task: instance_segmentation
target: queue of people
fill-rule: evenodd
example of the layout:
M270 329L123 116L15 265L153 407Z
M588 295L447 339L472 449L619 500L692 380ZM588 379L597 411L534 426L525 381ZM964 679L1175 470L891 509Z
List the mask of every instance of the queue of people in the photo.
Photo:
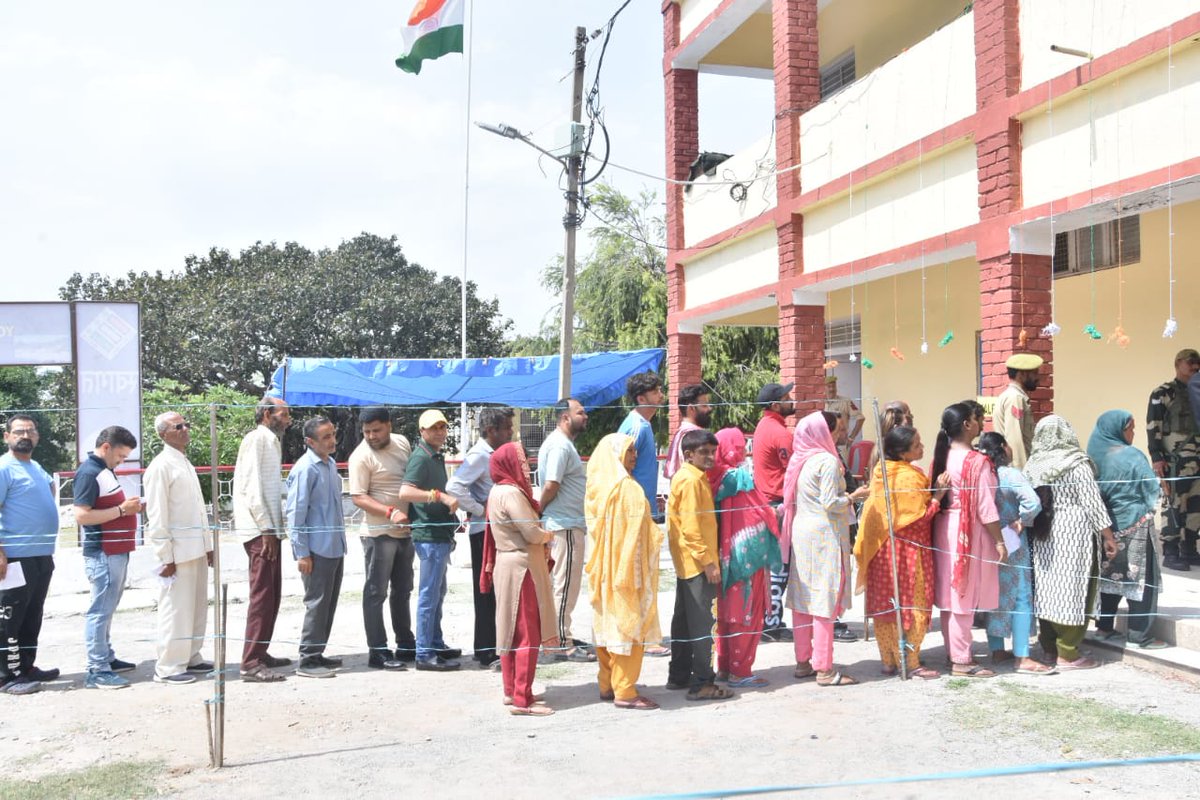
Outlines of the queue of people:
M581 402L567 397L555 406L556 426L538 451L539 498L530 481L529 455L513 437L512 409L489 407L479 415L479 439L449 480L443 450L450 426L437 409L421 413L415 444L394 432L387 408L360 410L362 440L349 459L350 500L365 515L359 533L365 559L362 610L370 669L460 670L462 650L447 644L441 625L454 534L465 524L472 548L475 662L501 671L503 703L517 716L546 716L554 711L532 688L537 664L561 660L597 663L598 696L622 709L653 710L660 705L637 686L644 656L670 652L667 689L683 691L690 701L720 701L768 683L752 670L760 641L792 640L796 678L835 688L859 681L834 661L834 642L856 638L838 620L859 593L876 632L882 672L935 680L943 673L920 656L937 607L951 675L990 678L1005 661L1030 676L1099 666L1081 647L1091 617L1101 638L1117 638L1114 621L1122 597L1129 607L1128 643L1148 649L1167 646L1152 635L1164 547L1187 567L1194 483L1186 480L1196 431L1186 389L1200 368L1196 350L1179 353L1175 383L1152 394L1148 422L1152 459L1134 447L1135 417L1122 409L1102 414L1084 450L1069 422L1053 413L1034 423L1030 393L1036 390L1040 358L1020 353L1007 362L1010 385L996 404L993 432L983 433L984 408L972 399L943 410L930 466L908 405L897 399L884 408L879 452L864 486L848 485L845 445L863 416L829 381L825 408L786 425L795 410L791 384L768 383L756 398L763 411L751 446L738 428L709 431L713 409L703 385L681 387L678 402L685 421L668 448L669 493L660 509L652 419L664 398L661 379L649 372L628 379L631 411L619 430L602 438L585 465L574 443L589 421ZM214 669L202 656L213 542L198 478L186 456L191 424L170 411L154 421L164 446L145 471L144 498L126 498L114 472L138 442L118 425L102 431L75 479L75 503L92 597L86 620L87 688L124 688L133 664L117 659L110 633L143 510L146 540L159 563L156 682L183 685ZM295 676L333 678L344 662L326 654L344 573L346 534L333 422L316 416L302 425L306 450L282 483L280 437L292 422L287 404L269 396L255 410L256 428L241 442L234 479L234 521L248 557L250 593L240 677L248 683L279 683L292 660L268 653L281 602L281 541L287 538L304 587L304 611ZM0 575L23 573L0 590L1 692L27 695L60 672L36 666L37 640L59 526L51 479L30 457L39 435L33 419L19 414L6 421L9 452L0 459ZM662 647L657 600L663 526L676 576L669 651ZM594 614L590 640L572 628L572 615L585 577ZM1161 541L1154 527L1162 477L1170 477L1169 532ZM972 630L977 612L987 612L988 666L975 659Z

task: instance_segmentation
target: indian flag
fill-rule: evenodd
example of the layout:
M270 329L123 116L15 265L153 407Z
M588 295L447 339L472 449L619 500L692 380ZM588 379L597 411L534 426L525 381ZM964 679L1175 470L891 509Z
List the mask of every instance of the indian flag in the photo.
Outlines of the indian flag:
M407 72L418 74L424 60L437 58L448 53L463 53L464 25L464 7L466 0L418 0L402 33L406 51L396 61L396 66Z

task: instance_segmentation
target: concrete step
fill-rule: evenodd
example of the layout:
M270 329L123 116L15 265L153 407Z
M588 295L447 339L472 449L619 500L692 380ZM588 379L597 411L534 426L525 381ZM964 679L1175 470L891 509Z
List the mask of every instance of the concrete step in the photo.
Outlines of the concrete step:
M1200 568L1194 567L1187 572L1164 570L1158 604L1158 614L1153 627L1154 635L1173 646L1159 650L1143 650L1135 646L1127 646L1123 639L1101 642L1089 638L1088 645L1119 655L1121 660L1160 674L1180 678L1200 685ZM1126 607L1122 602L1122 609L1116 622L1117 630L1126 631Z

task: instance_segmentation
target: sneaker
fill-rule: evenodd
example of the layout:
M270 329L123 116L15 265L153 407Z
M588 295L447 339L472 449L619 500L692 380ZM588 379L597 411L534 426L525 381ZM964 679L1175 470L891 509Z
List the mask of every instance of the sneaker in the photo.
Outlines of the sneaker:
M197 681L195 675L186 672L163 677L156 674L153 680L156 682L171 685L184 685L194 683Z
M326 657L323 655L314 656L315 661L325 668L333 670L339 669L343 666L343 662L342 658Z
M111 671L106 672L101 672L89 673L86 677L84 687L90 689L119 689L128 687L131 682Z
M200 674L209 673L214 670L214 663L202 661L195 664L189 664L186 669L187 672Z
M53 668L46 671L36 667L32 667L25 676L30 680L35 681L40 683L53 681L59 679L61 672L59 668Z
M320 657L312 657L302 660L296 671L296 676L321 679L336 677L336 673L331 669L323 665L318 659Z
M26 695L35 693L41 690L41 684L37 681L24 678L18 678L6 684L0 690L11 695Z
M135 664L117 659L113 659L110 663L110 670L114 673L121 673L134 671L137 668Z

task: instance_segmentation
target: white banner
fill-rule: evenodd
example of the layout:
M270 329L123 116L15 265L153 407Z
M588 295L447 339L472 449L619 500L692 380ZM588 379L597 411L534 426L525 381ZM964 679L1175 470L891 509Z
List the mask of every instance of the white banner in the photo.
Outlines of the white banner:
M75 304L76 373L78 405L77 448L80 462L92 448L100 431L111 425L120 425L130 430L138 439L140 446L129 455L128 466L136 466L140 459L142 433L141 422L140 327L138 303L95 303L81 302Z
M64 365L72 363L71 320L70 304L65 303L0 303L0 366L28 366Z

